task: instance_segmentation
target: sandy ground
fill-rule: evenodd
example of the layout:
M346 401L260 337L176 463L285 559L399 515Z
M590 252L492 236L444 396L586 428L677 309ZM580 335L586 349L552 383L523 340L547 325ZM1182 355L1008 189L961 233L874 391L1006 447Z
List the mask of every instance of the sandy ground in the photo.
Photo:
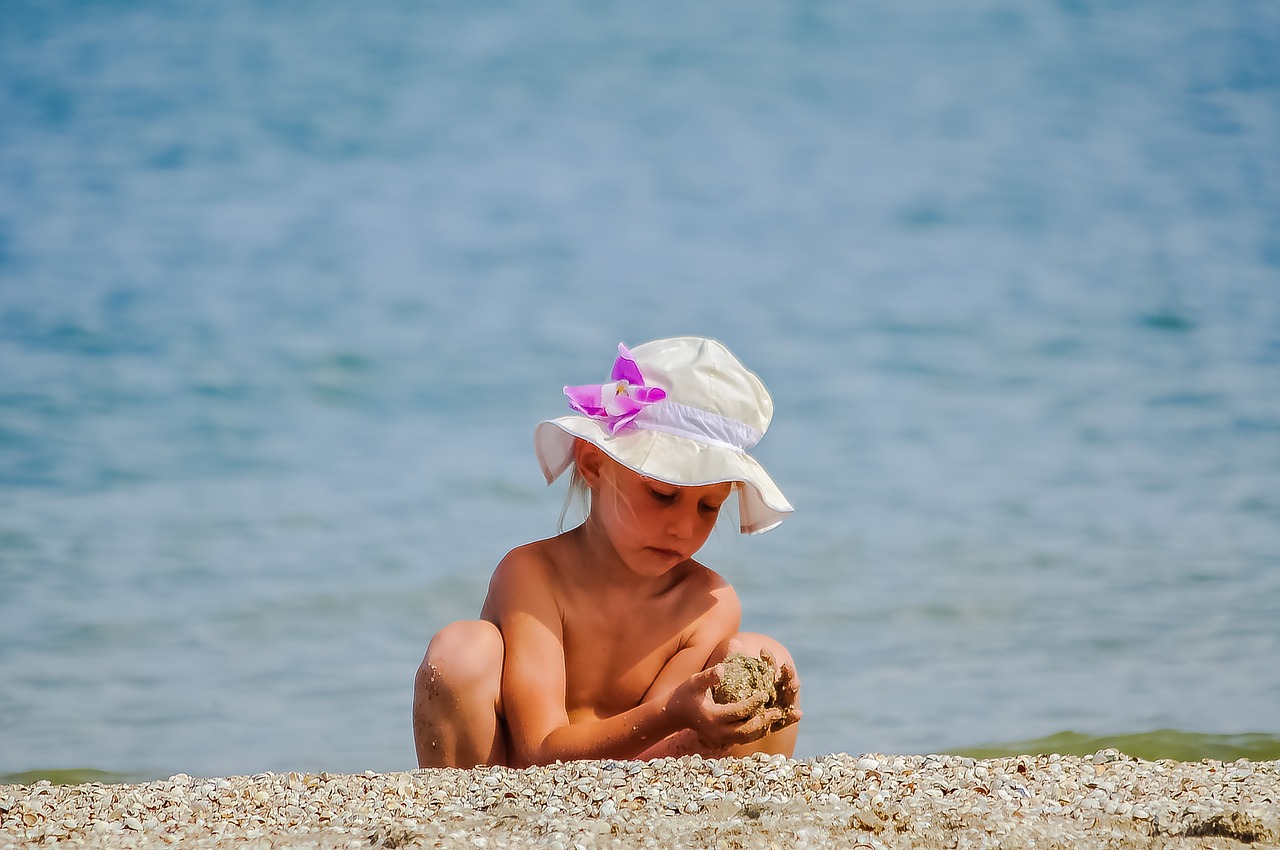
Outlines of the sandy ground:
M765 758L706 760L696 757L649 762L589 761L518 770L490 768L347 775L289 773L207 779L178 775L167 780L133 785L0 785L0 848L57 845L106 847L463 848L536 847L556 849L617 847L705 848L910 847L1218 848L1280 846L1280 762L1147 762L1104 750L1090 757L1040 756L979 760L950 756L834 755L801 761Z

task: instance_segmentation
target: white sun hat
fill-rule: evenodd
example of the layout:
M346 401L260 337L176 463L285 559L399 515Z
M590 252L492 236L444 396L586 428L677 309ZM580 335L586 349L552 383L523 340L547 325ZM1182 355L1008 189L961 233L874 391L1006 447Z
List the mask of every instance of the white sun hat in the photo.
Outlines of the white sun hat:
M571 407L580 413L542 422L535 428L535 451L549 485L572 464L574 438L581 438L595 445L632 471L670 484L692 486L738 481L739 522L742 533L761 533L778 525L794 509L762 466L746 452L764 436L773 415L773 401L759 377L747 370L723 344L713 339L682 337L647 342L630 351L621 343L609 383L563 388Z

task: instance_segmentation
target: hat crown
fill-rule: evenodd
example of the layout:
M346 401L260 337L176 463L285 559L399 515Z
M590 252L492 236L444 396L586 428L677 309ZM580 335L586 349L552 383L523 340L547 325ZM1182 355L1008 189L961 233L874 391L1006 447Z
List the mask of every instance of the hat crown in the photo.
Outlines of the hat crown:
M738 492L739 525L744 533L760 533L776 526L794 509L762 466L747 451L761 438L771 422L774 404L762 381L718 341L695 337L681 337L648 342L630 350L621 344L610 383L563 388L575 414L541 422L534 431L535 452L548 484L573 464L575 439L596 445L617 462L639 474L680 486L698 486L726 482L742 482Z
M766 431L773 415L772 399L760 378L748 369L722 344L715 340L692 337L680 337L653 341L630 350L648 385L660 387L666 391L668 401L695 408L743 423L760 434Z

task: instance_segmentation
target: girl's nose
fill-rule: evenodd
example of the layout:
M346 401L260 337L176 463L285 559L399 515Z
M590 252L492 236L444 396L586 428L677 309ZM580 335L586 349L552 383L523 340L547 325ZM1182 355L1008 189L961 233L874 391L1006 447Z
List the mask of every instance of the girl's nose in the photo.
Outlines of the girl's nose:
M683 539L691 536L696 525L697 516L696 509L691 510L680 507L672 510L668 518L668 530L672 535Z

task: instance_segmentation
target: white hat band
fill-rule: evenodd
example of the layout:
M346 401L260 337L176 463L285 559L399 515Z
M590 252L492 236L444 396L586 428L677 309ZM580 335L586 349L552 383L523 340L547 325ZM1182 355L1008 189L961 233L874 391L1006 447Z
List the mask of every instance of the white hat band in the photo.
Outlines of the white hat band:
M633 426L645 430L658 431L689 439L709 445L741 452L756 445L762 437L762 433L743 422L668 400L645 406L632 421Z

